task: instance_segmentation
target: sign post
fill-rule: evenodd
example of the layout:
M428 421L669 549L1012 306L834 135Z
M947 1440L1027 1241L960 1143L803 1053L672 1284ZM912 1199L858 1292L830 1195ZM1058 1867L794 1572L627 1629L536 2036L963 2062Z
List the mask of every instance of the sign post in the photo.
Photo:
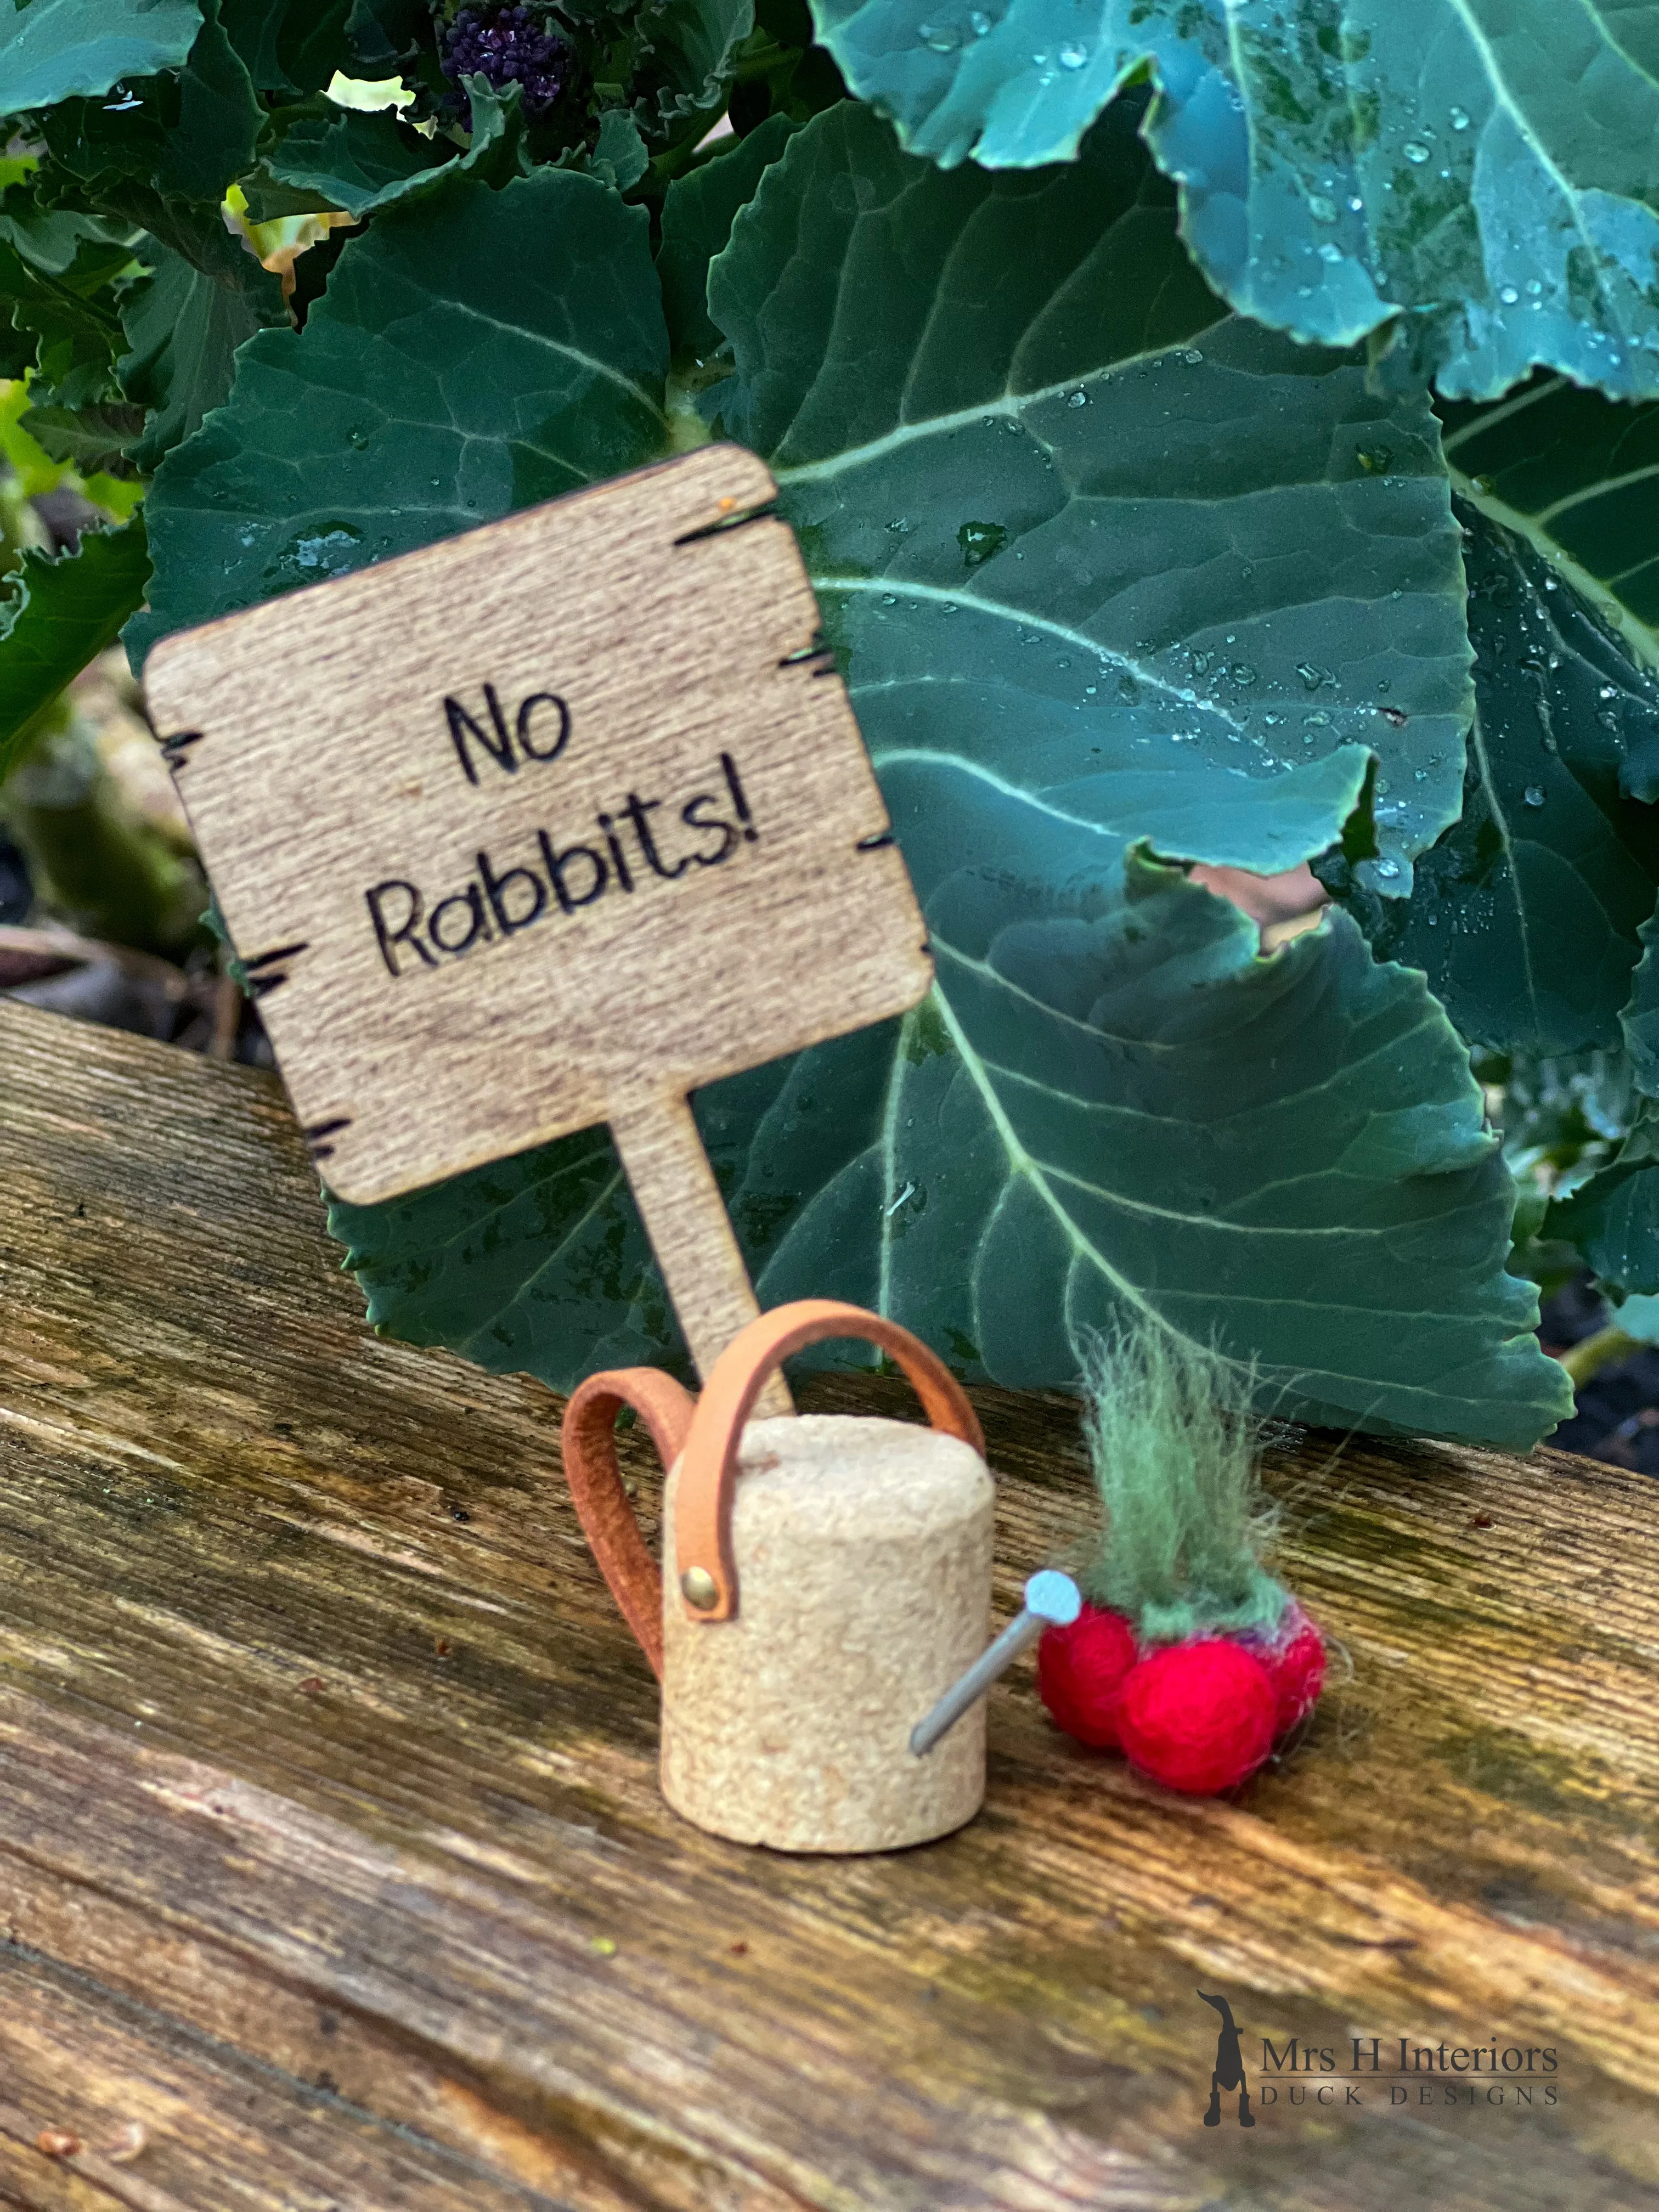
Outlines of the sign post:
M161 641L149 656L144 688L231 936L243 960L311 1152L331 1190L370 1204L597 1123L608 1121L700 1375L757 1308L688 1102L696 1087L906 1010L932 981L923 923L841 681L817 640L817 603L765 465L742 447L719 444ZM759 1412L792 1410L780 1382Z

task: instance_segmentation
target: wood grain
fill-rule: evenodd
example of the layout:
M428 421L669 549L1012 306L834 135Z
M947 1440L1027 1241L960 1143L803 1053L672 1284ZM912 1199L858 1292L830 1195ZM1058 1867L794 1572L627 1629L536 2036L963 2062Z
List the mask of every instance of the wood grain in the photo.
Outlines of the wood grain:
M698 1375L707 1377L725 1347L759 1311L752 1285L690 1106L684 1097L665 1097L612 1115L611 1134ZM787 1416L794 1410L787 1384L781 1372L769 1377L759 1403L762 1415Z
M991 1695L988 1806L958 1836L889 1859L799 1861L721 1844L676 1820L656 1790L656 1687L582 1545L556 1474L556 1401L538 1386L373 1337L326 1240L303 1148L271 1080L10 1006L0 1010L0 2202L40 2208L560 2207L995 2212L1396 2212L1399 2206L1597 2212L1659 2205L1659 1590L1650 1484L1584 1461L1311 1437L1273 1462L1287 1573L1339 1641L1341 1664L1307 1736L1234 1803L1176 1801L1054 1735L1019 1667ZM1556 2050L1553 2107L1267 2106L1255 2130L1201 2128L1216 2025L1195 1987L1228 1995L1257 2081L1261 2039L1337 2045L1352 2033ZM999 1487L1000 1603L1087 1519L1073 1414L1060 1402L976 1393ZM104 2143L136 2118L148 2143L131 2166L82 2176L29 2147L47 2125ZM808 1408L904 1413L902 1384L820 1377L802 1387ZM659 1497L648 1449L623 1442L648 1523Z

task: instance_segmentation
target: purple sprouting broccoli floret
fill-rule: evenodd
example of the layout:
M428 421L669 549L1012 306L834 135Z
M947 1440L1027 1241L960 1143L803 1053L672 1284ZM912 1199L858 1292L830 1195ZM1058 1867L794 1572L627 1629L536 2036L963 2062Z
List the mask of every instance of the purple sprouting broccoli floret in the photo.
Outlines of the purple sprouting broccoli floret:
M516 82L526 112L533 114L545 111L556 101L566 82L569 52L564 42L535 19L526 6L463 8L445 35L440 58L442 72L458 89L452 100L469 126L471 111L461 82L470 75L481 75L497 89Z

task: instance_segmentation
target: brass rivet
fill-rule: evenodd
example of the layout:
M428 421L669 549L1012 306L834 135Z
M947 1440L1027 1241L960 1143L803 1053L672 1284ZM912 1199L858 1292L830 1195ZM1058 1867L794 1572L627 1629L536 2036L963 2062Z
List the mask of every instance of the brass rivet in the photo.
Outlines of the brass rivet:
M687 1570L680 1578L681 1590L687 1602L700 1611L709 1611L718 1602L718 1593L714 1581L708 1571L699 1565Z

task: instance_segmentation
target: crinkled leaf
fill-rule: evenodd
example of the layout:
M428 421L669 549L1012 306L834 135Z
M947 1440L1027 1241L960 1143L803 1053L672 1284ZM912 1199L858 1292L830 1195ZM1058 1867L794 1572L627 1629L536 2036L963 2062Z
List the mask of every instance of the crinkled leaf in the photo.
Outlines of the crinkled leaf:
M52 105L75 95L102 96L125 77L144 76L184 64L197 37L203 15L197 0L30 0L20 9L14 4L0 14L0 113L9 115Z
M424 138L391 112L349 112L324 100L277 120L282 136L245 186L250 220L259 222L296 212L332 209L356 218L423 193L447 173L477 172L496 185L527 169L521 101L516 84L501 96L481 76L468 79L471 118L471 144L463 151L447 137Z
M1659 134L1659 47L1645 9L1618 0L1511 0L1504 9L1470 9L1460 0L1103 0L1088 11L1066 0L814 0L820 32L854 91L896 118L908 145L940 162L1025 167L1072 156L1096 115L1132 71L1149 64L1161 91L1147 132L1161 167L1182 183L1183 233L1209 279L1240 311L1316 342L1346 346L1403 313L1408 349L1449 395L1495 395L1543 362L1618 396L1659 393L1659 308L1654 293L1659 223L1650 149Z
M417 58L422 36L430 38L433 19L428 0L351 0L345 28L356 58L356 66L347 71L373 80L398 74Z
M261 331L242 348L231 399L164 462L147 506L157 569L149 611L129 635L136 665L156 635L417 546L659 456L668 436L661 407L668 348L647 243L648 218L586 176L545 167L495 191L474 178L454 175L415 206L389 209L347 246L302 332Z
M1376 952L1423 969L1462 1034L1474 1044L1547 1055L1616 1044L1639 948L1638 933L1653 913L1659 874L1659 811L1628 795L1632 763L1644 774L1659 756L1659 679L1638 668L1534 550L1495 525L1470 514L1469 623L1476 653L1477 717L1469 741L1468 785L1462 818L1419 863L1410 900L1362 902L1362 917Z
M1643 951L1633 976L1630 1000L1622 1014L1623 1028L1633 1078L1639 1089L1650 1097L1659 1097L1659 915L1646 922L1639 933Z
M596 143L587 167L599 179L621 191L627 191L644 176L649 166L650 157L640 130L632 114L624 108L607 108L600 118Z
M42 257L57 255L62 240L56 228L50 241L40 234L43 227L18 208L15 191L0 210L0 313L9 315L25 366L36 371L35 397L42 402L76 409L109 395L119 332L117 286L132 258L130 248L81 226L71 258L54 270Z
M1659 405L1611 401L1560 376L1540 374L1521 390L1491 405L1461 404L1443 406L1445 454L1456 490L1483 514L1533 545L1621 636L1632 658L1659 671L1659 527L1656 527L1656 490L1659 489Z
M79 182L99 205L148 228L157 228L156 210L170 203L191 203L216 211L228 185L250 165L265 114L246 70L220 24L217 0L202 0L202 27L185 65L160 76L132 79L119 102L88 100L69 100L43 120L42 134L55 167Z
M137 516L122 528L83 532L76 552L56 556L30 550L10 581L10 597L0 604L0 778L3 775L31 722L85 666L114 641L123 624L143 600L149 568L143 522Z
M352 0L220 0L221 16L227 32L258 90L295 97L325 88L337 70L356 75L358 60L348 34L348 18L353 15Z
M754 30L754 0L648 0L637 19L637 34L647 46L656 66L658 116L663 123L672 123L688 116L710 116L722 106L736 66L738 49Z
M727 246L737 212L753 197L763 169L780 155L796 126L788 117L774 113L744 137L730 142L700 167L671 184L664 202L657 264L665 315L676 361L698 361L716 353L722 337L707 313L707 283L709 261Z
M131 266L131 230L77 210L43 207L38 197L38 178L13 184L0 198L0 321L9 321L14 335L6 349L13 374L34 371L34 400L74 410L99 402L111 392L113 356L118 343L118 300L121 282Z
M1616 1291L1633 1294L1659 1293L1659 1122L1650 1106L1638 1117L1613 1160L1578 1187L1567 1199L1552 1204L1546 1217L1542 1235L1572 1245L1601 1280Z
M941 171L902 153L870 111L848 103L812 120L769 169L710 271L709 312L733 343L738 374L719 392L726 424L771 461L873 749L900 744L961 780L1006 780L1069 817L1121 823L1179 856L1273 872L1307 857L1310 815L1354 793L1355 744L1376 751L1392 787L1376 825L1389 881L1407 887L1412 858L1458 815L1469 691L1460 543L1425 397L1375 397L1362 368L1232 318L1195 276L1175 235L1170 191L1150 167L1126 106L1110 111L1076 163L1033 173ZM1273 805L1239 804L1273 786Z
M21 428L54 459L73 465L84 477L101 471L125 470L126 449L137 441L143 428L143 410L120 402L91 404L78 410L54 406L31 408L21 418Z
M1565 1379L1528 1334L1535 1293L1503 1272L1513 1188L1486 1132L1464 1053L1417 975L1376 964L1344 916L1263 962L1245 920L1171 871L1131 859L1126 887L1104 881L1076 902L1018 887L1000 872L995 808L946 857L944 879L919 878L941 969L935 996L915 1013L703 1093L698 1116L764 1303L833 1294L895 1314L964 1367L1019 1386L1073 1380L1075 1330L1146 1317L1261 1364L1263 1402L1342 1425L1420 1428L1524 1446L1571 1409ZM378 1324L418 1341L441 1340L496 1370L527 1369L565 1388L592 1366L673 1358L678 1344L607 1138L594 1131L382 1207L331 1209Z
M130 230L76 209L46 208L38 204L27 185L17 185L0 197L0 236L33 270L42 276L65 280L82 289L99 288L120 270L132 239Z
M141 242L137 255L153 271L147 280L132 287L122 299L121 319L127 350L117 365L121 388L130 400L147 409L143 434L130 450L134 465L148 474L170 449L195 430L210 410L223 404L231 389L236 349L258 330L287 322L280 282L222 229L202 239L212 258L205 270L152 238Z
M11 381L24 379L34 367L38 350L38 342L33 333L21 330L11 320L9 306L0 301L0 380Z

